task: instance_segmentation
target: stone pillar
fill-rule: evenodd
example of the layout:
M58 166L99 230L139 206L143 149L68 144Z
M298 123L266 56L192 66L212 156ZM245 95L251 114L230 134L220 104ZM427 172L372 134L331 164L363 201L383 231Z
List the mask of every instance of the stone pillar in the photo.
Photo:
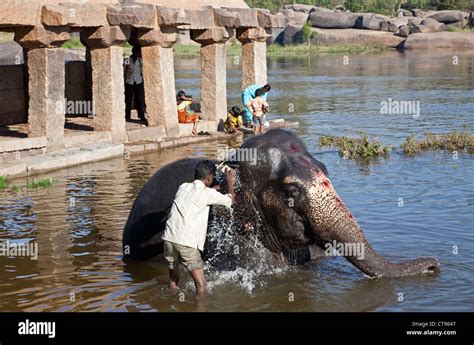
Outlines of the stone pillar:
M234 34L230 29L223 27L217 27L212 29L202 30L192 30L191 35L192 39L201 44L201 105L202 115L205 120L216 121L225 120L227 115L227 99L226 76L226 41Z
M247 29L238 30L237 35L238 40L242 43L242 89L255 84L259 85L267 83L267 76L266 41L269 35L264 28L249 28Z
M147 106L147 119L150 126L163 125L166 131L167 136L179 136L179 128L176 104L176 99L173 46L176 41L176 28L170 27L168 28L158 28L151 30L140 30L137 34L137 41L142 46L143 74L145 90L145 102Z
M62 147L64 143L65 107L64 105L65 93L65 73L64 50L57 48L40 48L28 50L29 90L29 136L34 137L46 136L48 143L48 149L58 149Z
M125 104L125 90L123 72L123 50L122 45L128 40L129 34L129 30L118 26L112 26L86 30L81 33L81 39L90 49L92 72L92 94L94 105L94 130L99 131L111 131L112 143L123 143L126 139Z
M64 51L60 46L70 38L69 29L60 27L46 29L45 27L39 25L31 28L20 28L15 31L15 39L21 46L27 50L28 84L29 95L28 100L28 120L30 137L47 137L48 151L52 151L63 148L64 142L65 106L64 102L65 96L65 70Z

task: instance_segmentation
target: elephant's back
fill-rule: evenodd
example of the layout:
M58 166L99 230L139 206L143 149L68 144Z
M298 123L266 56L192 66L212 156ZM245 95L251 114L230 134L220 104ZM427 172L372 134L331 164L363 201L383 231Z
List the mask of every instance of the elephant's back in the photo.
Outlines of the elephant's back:
M176 193L180 185L185 182L190 182L194 181L195 167L203 158L190 158L181 160L168 164L160 169L148 180L139 193L133 205L123 232L123 242L124 256L139 259L148 259L159 254L156 250L160 251L162 247L157 242L157 237L164 229L168 215ZM145 243L151 242L149 246Z

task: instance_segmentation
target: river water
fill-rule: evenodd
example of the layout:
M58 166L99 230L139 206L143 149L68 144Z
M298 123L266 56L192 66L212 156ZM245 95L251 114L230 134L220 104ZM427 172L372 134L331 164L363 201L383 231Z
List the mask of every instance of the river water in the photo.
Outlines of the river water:
M238 147L239 141L200 144L132 157L128 161L121 158L65 169L44 175L56 181L50 188L15 192L0 191L0 240L15 242L30 241L39 245L38 260L22 257L0 257L0 311L355 311L472 311L474 307L474 185L473 181L474 159L469 154L437 151L423 153L412 158L393 151L389 158L365 163L342 159L335 150L318 148L318 135L355 135L361 130L388 144L398 145L410 134L421 134L425 131L440 132L463 129L464 124L474 128L474 55L446 53L436 55L388 52L379 54L344 56L273 58L269 60L269 80L273 87L269 100L273 108L271 117L300 121L300 127L292 130L304 140L313 156L326 164L335 188L356 217L370 242L386 258L397 260L426 256L438 256L442 267L440 274L392 279L369 279L342 258L327 259L323 262L269 273L239 269L231 272L213 272L209 283L211 296L198 303L194 298L192 280L183 271L181 296L166 291L167 269L160 263L124 263L121 258L121 235L132 203L144 183L161 166L178 158L202 156L216 157L226 146ZM177 60L177 85L195 97L199 96L199 61L195 59ZM420 101L420 114L380 114L381 102L389 100ZM240 68L238 58L229 57L228 68L229 106L239 103Z

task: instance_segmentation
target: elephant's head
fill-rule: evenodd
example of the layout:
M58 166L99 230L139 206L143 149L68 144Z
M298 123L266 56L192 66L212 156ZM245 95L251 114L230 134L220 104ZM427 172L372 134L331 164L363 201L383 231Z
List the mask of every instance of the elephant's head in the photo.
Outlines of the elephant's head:
M286 250L315 244L325 250L327 243L336 243L349 246L357 244L364 249L363 258L353 255L345 256L352 264L369 276L406 276L439 269L439 261L434 258L421 258L401 263L390 262L378 254L368 242L355 218L338 195L329 179L325 165L311 157L303 143L289 132L282 130L272 130L263 135L256 136L246 141L241 147L241 154L251 149L258 157L257 161L241 161L240 166L240 177L242 184L248 188L255 204L265 219L267 227L261 236L265 246L275 252L282 252Z

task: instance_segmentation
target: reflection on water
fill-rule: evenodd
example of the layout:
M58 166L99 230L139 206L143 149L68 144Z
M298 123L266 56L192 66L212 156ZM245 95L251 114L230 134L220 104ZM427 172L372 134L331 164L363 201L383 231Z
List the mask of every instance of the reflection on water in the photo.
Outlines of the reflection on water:
M63 170L49 174L56 182L51 188L18 192L0 192L0 240L33 241L39 245L39 258L35 261L27 257L0 257L0 310L5 311L283 311L399 311L412 310L435 311L469 311L474 307L472 298L474 273L473 217L474 193L472 174L474 163L472 156L461 153L456 161L450 152L428 152L412 158L394 152L389 159L365 164L344 160L333 150L321 150L316 144L319 134L354 135L358 130L376 136L385 143L399 144L411 133L420 134L426 131L443 132L474 125L473 55L459 55L459 65L452 65L452 54L433 56L389 52L384 54L351 56L349 65L344 65L341 56L313 58L282 58L269 60L269 79L274 87L270 97L274 116L301 122L300 128L294 130L305 142L313 156L327 165L333 184L359 221L369 240L381 254L393 260L433 255L441 260L442 272L434 276L420 276L397 279L367 279L342 258L330 259L320 263L273 272L250 272L243 270L212 273L209 298L197 304L193 296L193 283L186 273L182 275L184 299L166 290L167 268L159 263L123 263L121 259L121 234L132 204L141 187L156 170L179 157L215 156L227 145L235 147L239 142L204 143L133 157L129 160L117 159ZM177 85L195 97L199 97L199 60L178 60ZM380 115L380 102L389 99L421 101L421 117L415 120L411 115ZM239 104L240 67L228 61L229 105ZM405 300L398 301L401 292Z

